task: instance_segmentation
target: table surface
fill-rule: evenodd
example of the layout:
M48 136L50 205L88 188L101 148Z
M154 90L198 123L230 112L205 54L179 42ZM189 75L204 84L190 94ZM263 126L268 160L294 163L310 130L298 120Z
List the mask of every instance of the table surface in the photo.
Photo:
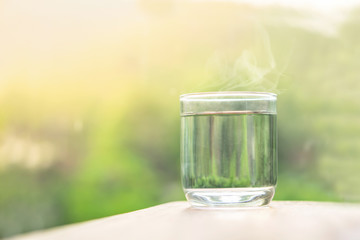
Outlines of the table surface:
M360 204L349 204L314 202L274 201L266 207L235 209L199 209L191 208L187 202L172 202L137 211L85 222L32 233L11 238L13 240L38 240L49 239L53 240L62 239L70 240L75 239L101 239L108 240L117 239L155 239L159 240L166 239L208 240L255 239L279 240L283 239L290 240L322 240L341 239L360 240Z

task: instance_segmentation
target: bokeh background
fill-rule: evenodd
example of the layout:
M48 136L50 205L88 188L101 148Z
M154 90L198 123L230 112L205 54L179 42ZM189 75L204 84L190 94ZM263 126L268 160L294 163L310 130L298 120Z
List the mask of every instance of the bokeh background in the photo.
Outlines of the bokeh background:
M236 1L144 0L123 1L107 0L0 0L0 238L25 232L127 212L174 200L184 200L179 173L179 95L188 92L234 90L267 91L278 93L279 163L279 177L275 200L297 200L360 202L360 5L358 1Z

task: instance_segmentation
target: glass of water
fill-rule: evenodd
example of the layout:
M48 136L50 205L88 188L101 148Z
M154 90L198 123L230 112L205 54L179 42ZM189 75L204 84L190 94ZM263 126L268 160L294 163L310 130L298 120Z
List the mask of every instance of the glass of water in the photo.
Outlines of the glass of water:
M259 206L268 204L273 197L277 180L277 149L276 94L259 92L210 92L208 93L193 93L180 96L181 110L181 159L182 181L187 200L195 207L230 207Z

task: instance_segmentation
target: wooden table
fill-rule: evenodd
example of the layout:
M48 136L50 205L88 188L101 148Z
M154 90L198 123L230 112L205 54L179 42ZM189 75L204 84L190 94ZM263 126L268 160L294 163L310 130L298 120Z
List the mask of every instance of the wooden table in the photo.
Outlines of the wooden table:
M208 240L255 239L278 240L323 240L341 239L352 240L360 240L360 205L354 204L325 203L315 202L286 202L274 201L268 207L237 209L196 209L189 207L188 202L172 202L141 210L86 222L28 234L12 238L18 240L41 240L45 239L58 240L71 240L80 239L85 240L98 239L107 240L144 239L169 240L178 239L197 240L204 239Z

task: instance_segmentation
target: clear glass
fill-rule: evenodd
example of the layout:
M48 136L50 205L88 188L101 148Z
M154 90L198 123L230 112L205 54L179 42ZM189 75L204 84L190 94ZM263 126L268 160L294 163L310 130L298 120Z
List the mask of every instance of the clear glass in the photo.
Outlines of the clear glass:
M183 188L187 199L194 207L230 207L259 206L268 204L273 197L277 180L277 139L276 106L276 94L256 92L214 92L210 93L199 93L180 95L181 111L181 163Z

